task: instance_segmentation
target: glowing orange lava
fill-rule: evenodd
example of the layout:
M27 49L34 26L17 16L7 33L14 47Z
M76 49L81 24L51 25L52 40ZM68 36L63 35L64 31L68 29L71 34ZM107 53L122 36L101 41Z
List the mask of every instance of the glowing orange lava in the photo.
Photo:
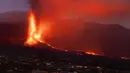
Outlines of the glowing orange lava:
M29 19L28 17L29 21L28 34L27 41L26 39L25 45L31 46L35 45L39 42L45 43L44 38L44 36L48 35L47 34L46 32L48 32L48 26L47 25L49 24L41 22L39 23L41 24L36 25L36 23L35 19L36 21L34 13L33 14L32 9L29 13ZM38 26L38 27L37 28L37 26ZM45 35L43 35L43 34L44 34Z
M84 52L87 54L94 55L99 55L97 53L93 52Z

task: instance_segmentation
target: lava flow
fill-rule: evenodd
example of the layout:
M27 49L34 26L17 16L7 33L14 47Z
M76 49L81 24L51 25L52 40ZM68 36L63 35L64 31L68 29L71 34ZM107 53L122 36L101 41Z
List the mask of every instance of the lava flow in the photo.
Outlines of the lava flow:
M94 55L99 55L97 53L93 52L84 52L87 54Z
M38 44L38 42L45 43L45 39L44 41L45 37L43 36L47 36L46 32L50 31L48 29L50 28L46 26L48 25L46 22L46 24L42 22L39 22L41 23L37 25L36 22L35 16L32 10L29 12L29 19L28 17L29 21L28 34L28 36L25 43L26 46L32 46Z

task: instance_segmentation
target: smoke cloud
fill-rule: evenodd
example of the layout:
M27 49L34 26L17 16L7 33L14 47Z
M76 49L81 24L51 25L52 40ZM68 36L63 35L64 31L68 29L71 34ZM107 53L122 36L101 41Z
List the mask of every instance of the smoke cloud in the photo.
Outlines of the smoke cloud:
M127 17L126 13L129 14L129 1L127 0L123 1L123 0L86 0L31 0L30 3L31 3L31 7L35 13L37 17L37 21L38 21L42 18L43 21L49 21L52 25L51 24L52 30L51 28L52 32L51 33L52 37L47 41L50 42L51 40L51 44L58 46L60 48L65 48L69 49L69 48L73 49L84 50L84 52L87 48L87 46L83 45L81 45L86 47L76 46L79 40L79 39L83 34L85 26L84 22L88 21L104 23L105 22L109 22L109 23L113 22L120 21L119 17L121 17L120 14L122 14L122 16L124 19L127 18L126 15ZM94 50L97 49L101 52L101 48L97 41L92 38L88 40L91 41L92 45L97 44L93 47L88 47L90 48L94 48ZM119 18L116 20L114 19Z

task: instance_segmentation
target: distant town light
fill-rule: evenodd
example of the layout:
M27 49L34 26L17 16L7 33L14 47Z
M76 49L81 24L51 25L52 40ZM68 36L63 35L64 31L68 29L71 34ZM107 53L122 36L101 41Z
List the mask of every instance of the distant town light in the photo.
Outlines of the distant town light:
M125 57L121 57L121 59L125 59L126 60L130 58Z
M86 66L84 66L84 68L89 68Z
M68 52L68 50L64 50L67 52Z

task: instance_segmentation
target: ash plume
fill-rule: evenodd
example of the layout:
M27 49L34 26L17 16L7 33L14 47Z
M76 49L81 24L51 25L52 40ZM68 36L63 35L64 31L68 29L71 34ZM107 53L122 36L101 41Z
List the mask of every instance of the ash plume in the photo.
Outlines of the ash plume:
M76 50L80 50L87 51L88 48L91 51L95 50L101 52L102 52L100 43L100 39L95 39L95 37L91 37L87 39L84 39L81 40L81 38L82 37L84 33L85 27L89 27L84 25L87 25L87 23L85 24L86 21L98 22L102 22L106 21L113 22L113 20L111 20L114 16L119 18L119 16L121 15L117 15L115 14L119 12L124 14L129 11L129 4L126 4L121 1L115 1L117 0L109 1L105 1L99 0L101 1L93 0L30 0L31 7L35 14L37 18L36 20L38 21L42 19L43 21L47 21L51 22L51 36L47 41L51 43L51 44L60 48L64 48ZM87 42L82 43L82 44L80 43L84 41L81 41L83 40L90 41L86 43ZM124 17L127 15L123 15ZM94 30L96 29L91 28ZM97 35L96 38L98 37ZM90 45L85 45L88 44ZM121 19L117 19L119 20ZM116 19L115 21L117 21ZM85 37L87 38L87 36Z

